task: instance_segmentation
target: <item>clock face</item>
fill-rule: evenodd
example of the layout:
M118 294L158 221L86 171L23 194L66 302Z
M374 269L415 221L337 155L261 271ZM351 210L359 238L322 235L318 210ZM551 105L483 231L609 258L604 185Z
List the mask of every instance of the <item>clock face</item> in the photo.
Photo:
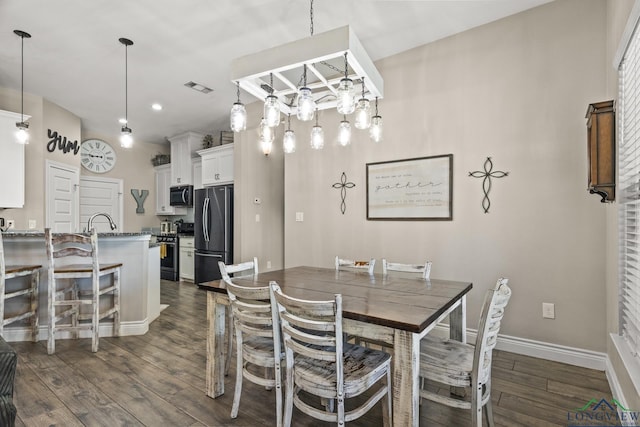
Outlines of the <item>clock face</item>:
M81 157L81 163L83 167L90 171L97 173L104 173L110 171L115 166L116 160L116 154L112 147L107 143L98 139L89 139L82 142L80 151Z

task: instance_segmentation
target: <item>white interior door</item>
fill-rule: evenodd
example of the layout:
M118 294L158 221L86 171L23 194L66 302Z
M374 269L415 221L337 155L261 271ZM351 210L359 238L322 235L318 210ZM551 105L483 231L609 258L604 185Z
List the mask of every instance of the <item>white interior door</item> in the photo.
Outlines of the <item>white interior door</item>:
M123 180L99 177L86 177L84 176L80 178L80 230L84 230L87 226L89 218L96 213L106 213L112 218L117 226L117 231L123 231L123 211L122 207L123 189ZM93 224L98 232L112 232L108 220L103 216L99 216L94 219Z
M50 228L55 232L77 232L78 218L78 198L79 176L79 168L66 164L46 160L46 216L45 220L46 226Z

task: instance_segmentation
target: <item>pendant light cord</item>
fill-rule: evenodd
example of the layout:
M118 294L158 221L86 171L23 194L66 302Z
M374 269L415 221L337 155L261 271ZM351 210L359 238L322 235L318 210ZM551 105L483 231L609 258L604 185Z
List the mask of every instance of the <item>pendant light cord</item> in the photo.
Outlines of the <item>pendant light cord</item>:
M125 115L126 127L129 127L128 120L128 46L129 45L125 44Z
M314 13L313 4L314 0L310 0L310 35L313 36L314 34L314 22L313 24Z
M24 123L24 35L21 35L21 122Z

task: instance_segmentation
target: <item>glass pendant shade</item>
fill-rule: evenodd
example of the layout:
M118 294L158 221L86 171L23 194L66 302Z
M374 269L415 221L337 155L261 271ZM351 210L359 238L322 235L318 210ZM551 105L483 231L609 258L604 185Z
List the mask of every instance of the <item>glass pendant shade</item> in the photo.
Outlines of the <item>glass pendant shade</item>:
M311 131L311 145L312 149L319 150L323 148L324 146L324 132L322 127L318 125L314 125Z
M268 156L271 152L273 144L275 133L273 128L269 127L265 118L264 117L261 121L259 129L259 137L261 148L264 154Z
M22 122L17 122L16 125L17 129L15 133L16 141L20 144L28 144L29 140L28 123Z
M296 144L296 139L294 131L290 129L289 129L284 132L283 143L283 149L284 153L289 154L293 153L295 152Z
M245 106L241 102L237 102L233 104L230 114L230 124L232 132L238 132L242 131L246 129L247 119L247 114Z
M349 122L345 120L340 122L338 133L338 141L341 146L346 146L350 144L351 140L351 126Z
M355 108L354 91L354 85L352 80L347 78L343 78L340 82L339 86L337 90L337 109L338 113L343 114L352 114Z
M316 104L312 96L312 93L310 89L306 87L299 88L297 103L298 103L297 110L297 118L302 121L308 121L314 119L314 112L316 108Z
M125 126L123 126L121 130L120 141L121 147L126 148L131 148L133 144L133 140L132 133L131 129Z
M357 129L366 129L370 127L371 123L371 110L370 101L365 98L363 98L358 101L355 111L355 122L354 124Z
M266 122L269 127L274 127L279 125L280 121L280 108L279 104L278 99L275 95L270 95L265 98L264 109L264 118Z
M375 142L381 142L383 137L383 126L382 117L378 115L372 117L371 125L369 131L371 139Z

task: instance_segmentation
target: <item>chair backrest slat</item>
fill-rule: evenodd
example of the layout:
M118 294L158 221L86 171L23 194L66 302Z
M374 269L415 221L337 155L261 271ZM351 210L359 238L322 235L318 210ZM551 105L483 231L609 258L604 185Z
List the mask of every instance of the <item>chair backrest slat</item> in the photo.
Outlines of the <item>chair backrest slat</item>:
M271 306L269 298L269 287L241 287L230 282L226 284L232 311L234 324L237 331L255 335L272 337L273 334Z
M427 261L423 264L408 264L392 262L388 262L384 257L382 261L383 274L385 275L391 271L407 273L419 274L425 279L429 279L432 266L432 261Z
M375 261L373 257L368 261L361 261L339 258L339 256L335 256L335 269L339 271L345 269L366 270L370 274L374 274Z
M231 277L246 277L258 274L258 261L255 256L252 261L242 262L243 263L225 265L222 261L218 261L218 263L222 278L223 281L227 282L231 281ZM267 300L268 298L268 287L264 287L267 289Z

